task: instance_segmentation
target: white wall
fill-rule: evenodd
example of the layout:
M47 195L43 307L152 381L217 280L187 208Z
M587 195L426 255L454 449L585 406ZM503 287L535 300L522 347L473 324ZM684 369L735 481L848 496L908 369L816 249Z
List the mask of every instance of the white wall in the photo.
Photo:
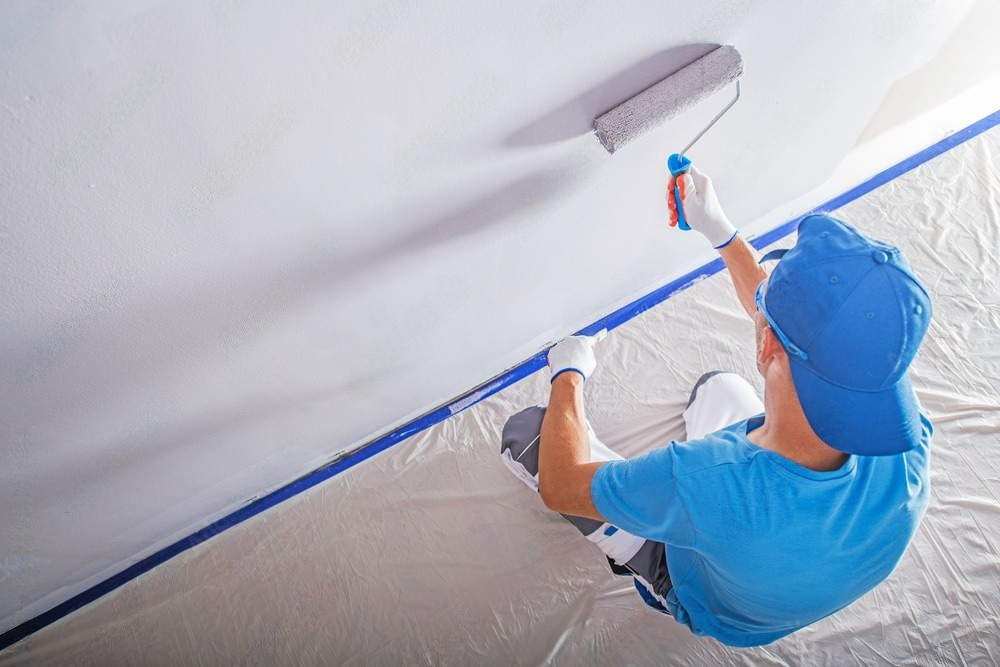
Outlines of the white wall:
M841 2L823 12L801 2L650 2L639 6L573 2L440 3L422 8L399 1L206 3L116 1L0 4L0 378L0 631L16 625L263 492L479 383L632 298L711 257L702 239L665 229L663 159L686 142L726 100L729 90L610 158L588 132L591 118L718 43L734 43L746 61L743 99L689 155L715 178L724 204L738 225L752 221L819 185L849 151L893 83L934 56L971 2Z
M859 144L870 140L926 113L946 102L957 98L988 81L994 99L1000 87L1000 50L991 47L995 40L996 26L1000 25L1000 3L996 0L976 0L971 8L954 30L934 58L896 82L858 140ZM998 106L993 106L984 113L998 110Z

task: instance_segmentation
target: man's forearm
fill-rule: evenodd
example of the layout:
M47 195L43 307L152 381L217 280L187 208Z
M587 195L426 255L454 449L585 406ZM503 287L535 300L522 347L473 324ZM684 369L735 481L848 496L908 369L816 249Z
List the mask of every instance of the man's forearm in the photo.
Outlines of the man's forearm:
M565 513L603 520L593 506L590 496L590 483L594 473L601 463L590 463L590 449L583 403L583 377L575 372L565 372L556 377L552 384L549 403L542 423L539 447L539 491L545 504L551 509Z
M766 270L758 264L758 257L755 249L738 234L730 243L718 250L728 269L738 298L745 311L752 317L756 309L755 300L755 291L761 281L768 276Z
M554 496L564 485L559 482L566 477L566 470L574 466L589 462L589 447L583 403L583 377L578 373L566 371L552 381L550 400L541 427L539 459L539 487L544 501L547 496Z

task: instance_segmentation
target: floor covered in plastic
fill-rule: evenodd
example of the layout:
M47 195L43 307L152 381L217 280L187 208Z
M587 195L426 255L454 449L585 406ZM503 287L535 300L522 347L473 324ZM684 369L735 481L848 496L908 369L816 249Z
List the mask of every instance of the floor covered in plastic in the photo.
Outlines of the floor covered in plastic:
M645 606L627 580L612 575L602 554L507 471L498 456L500 428L509 413L547 399L547 377L541 372L257 517L218 535L0 653L0 664L149 665L311 664L368 665L653 665L759 664L780 665L999 664L1000 656L1000 129L993 129L834 212L871 235L901 246L934 298L934 321L912 373L918 397L934 424L931 506L913 543L891 578L842 612L766 647L737 650L701 637ZM626 456L683 438L682 411L693 383L706 370L735 370L761 387L753 360L753 332L723 272L698 283L610 333L597 352L600 367L586 385L588 416L601 440Z

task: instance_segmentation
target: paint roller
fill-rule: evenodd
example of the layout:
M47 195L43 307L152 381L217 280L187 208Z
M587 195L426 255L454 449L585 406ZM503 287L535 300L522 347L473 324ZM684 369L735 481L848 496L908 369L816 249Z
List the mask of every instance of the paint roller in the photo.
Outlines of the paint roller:
M684 149L669 156L666 166L675 177L690 171L691 161L685 154L736 102L740 95L740 78L743 72L742 58L736 48L727 45L719 47L598 117L594 122L595 133L604 147L611 153L668 121L734 82L736 86L736 96ZM678 214L678 227L683 230L690 230L684 215L678 188L675 184L673 194Z

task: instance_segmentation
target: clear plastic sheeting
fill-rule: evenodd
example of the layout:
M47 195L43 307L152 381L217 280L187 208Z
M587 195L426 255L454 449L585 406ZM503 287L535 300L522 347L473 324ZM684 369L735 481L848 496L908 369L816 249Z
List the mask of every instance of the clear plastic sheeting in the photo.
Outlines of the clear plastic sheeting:
M388 665L827 664L843 665L936 664L988 665L1000 662L1000 227L1000 130L991 130L836 212L868 233L901 246L932 293L936 316L912 375L921 403L936 425L930 507L912 546L889 580L840 613L764 648L735 650L701 637L645 606L626 579L611 575L603 555L505 469L499 457L499 431L509 413L547 398L547 378L540 373L250 521L229 530L4 651L1 664L151 665L294 664ZM706 370L735 370L760 386L754 365L752 326L739 309L725 273L702 281L611 333L597 351L600 366L586 385L588 417L604 443L629 456L683 437L681 415L693 382Z

